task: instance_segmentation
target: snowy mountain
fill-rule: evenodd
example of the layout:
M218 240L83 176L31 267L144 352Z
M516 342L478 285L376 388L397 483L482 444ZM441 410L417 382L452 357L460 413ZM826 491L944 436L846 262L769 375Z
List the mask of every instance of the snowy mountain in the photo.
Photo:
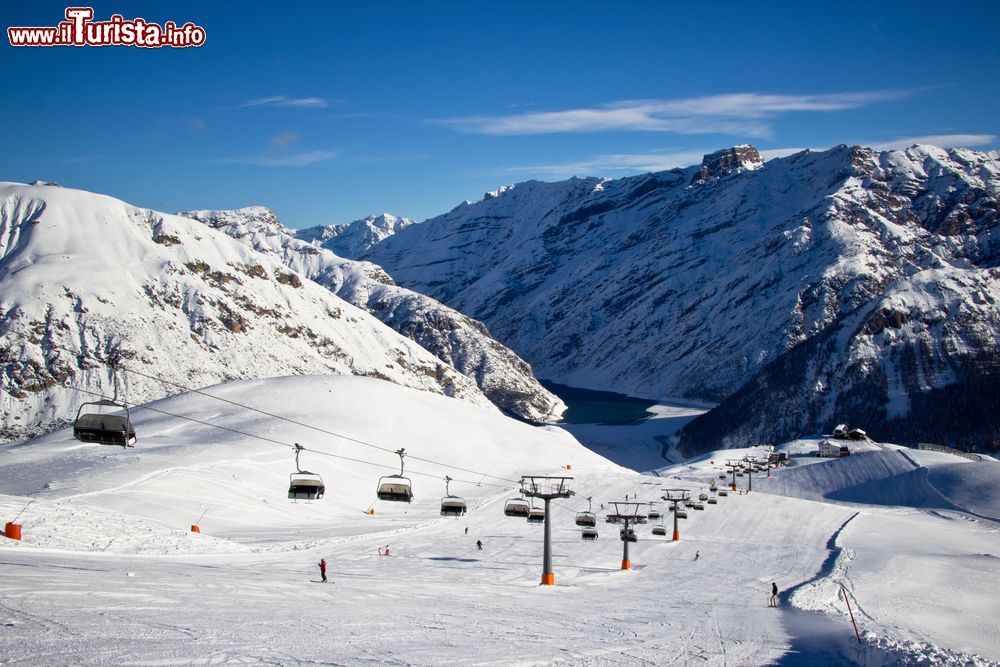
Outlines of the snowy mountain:
M231 379L286 375L341 373L372 376L422 390L454 396L484 407L491 405L473 381L369 315L277 261L191 219L138 208L112 198L70 189L7 183L0 185L0 350L2 437L9 439L44 430L74 417L80 403L116 394L133 405L175 393L182 387L199 387ZM114 363L124 370L112 374L108 364Z
M370 216L347 224L311 227L294 232L297 238L309 242L318 247L324 248L342 257L358 257L388 237L414 224L413 220L403 217L398 217L388 213L383 213L377 216Z
M510 414L532 421L542 421L558 417L566 406L555 396L542 387L534 377L530 366L510 350L492 338L484 325L426 296L397 286L381 268L371 263L343 259L326 248L326 242L320 247L298 238L302 233L285 228L273 213L261 207L251 207L232 211L193 211L180 213L219 230L261 253L268 254L303 276L325 287L338 296L371 314L401 334L415 341L443 361L472 379L493 403Z
M614 180L589 178L550 183L532 181L509 186L387 238L364 256L384 267L402 285L430 295L486 323L494 335L531 363L539 376L570 385L655 397L680 397L714 401L753 395L691 424L683 443L686 452L819 432L845 420L865 427L874 437L906 442L935 439L969 447L990 447L1000 442L1000 410L995 409L1000 361L1000 160L996 154L921 146L886 153L848 145L817 153L807 151L764 163L753 146L741 146L708 155L700 166ZM952 406L946 411L924 409L944 396Z

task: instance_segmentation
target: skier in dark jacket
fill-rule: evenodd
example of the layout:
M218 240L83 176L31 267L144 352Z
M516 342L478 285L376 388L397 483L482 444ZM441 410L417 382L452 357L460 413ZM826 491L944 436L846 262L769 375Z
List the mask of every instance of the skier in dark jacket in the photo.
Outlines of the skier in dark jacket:
M481 540L477 540L476 545L477 543L477 549L479 550L483 550L483 545Z
M325 559L321 559L319 565L321 573L322 582L327 583L326 570L326 563Z
M771 596L769 602L769 606L773 607L777 607L777 601L778 589L776 583L772 582L772 587Z

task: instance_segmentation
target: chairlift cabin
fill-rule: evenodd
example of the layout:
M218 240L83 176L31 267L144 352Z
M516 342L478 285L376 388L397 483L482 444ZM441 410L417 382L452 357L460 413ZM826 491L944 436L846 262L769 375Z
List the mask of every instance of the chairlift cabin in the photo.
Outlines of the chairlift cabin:
M652 521L659 520L662 516L659 510L655 509L654 503L650 503L650 509L647 515L648 519Z
M717 498L714 496L712 496L708 498L706 502L709 504L717 504Z
M530 507L528 501L523 498L513 498L506 501L504 508L504 512L505 516L526 518L528 516Z
M623 526L619 532L621 541L637 542L637 536L634 529L630 527L626 534L626 530Z
M695 502L691 507L695 510L699 510L703 511L705 508L704 504L700 502Z
M688 517L687 511L679 508L676 512L676 517L680 519L687 519Z
M413 497L411 480L403 476L405 449L400 449L395 452L400 458L400 464L401 468L399 474L384 476L380 478L377 489L377 499L396 502L412 502Z
M659 524L652 527L652 534L656 536L666 536L666 529L664 525Z
M466 514L466 504L463 498L456 496L450 494L450 482L452 479L448 476L445 477L446 485L446 496L441 499L441 505L440 512L441 516L461 516Z
M544 523L546 514L544 508L540 508L532 506L529 510L527 518L527 523Z
M131 423L129 410L127 405L110 399L102 399L97 401L83 403L80 407L74 423L74 437L83 442L89 442L127 447L135 444L137 439L135 430ZM111 414L123 410L124 414Z
M589 504L588 510L577 513L575 520L576 525L589 528L595 527L597 523L597 519L592 510L592 500L589 496L587 499Z
M723 497L727 497L728 495L728 490L724 489L720 489L718 492L718 495Z
M300 468L299 463L299 455L303 447L296 442L294 446L295 456L296 472L290 474L289 481L288 498L292 500L314 500L321 499L325 493L325 486L320 475Z
M581 535L581 539L588 541L592 541L598 539L598 531L594 528L583 528Z
M698 500L703 502L707 500L708 500L709 497L707 493L703 492L699 494L698 499Z
M321 499L325 492L325 486L320 475L306 471L299 471L301 472L291 473L288 494L289 499L296 500L314 500Z

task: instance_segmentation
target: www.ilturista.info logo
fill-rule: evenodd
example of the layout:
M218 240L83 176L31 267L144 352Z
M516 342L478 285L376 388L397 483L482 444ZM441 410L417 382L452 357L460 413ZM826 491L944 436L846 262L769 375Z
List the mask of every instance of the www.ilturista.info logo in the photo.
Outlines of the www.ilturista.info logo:
M143 17L127 20L117 13L107 21L93 21L94 11L92 7L70 7L65 10L66 21L60 21L56 27L10 27L6 30L12 47L89 46L134 46L146 48L173 47L198 47L204 44L206 37L205 29L189 22L179 27L171 20L162 25L147 22Z

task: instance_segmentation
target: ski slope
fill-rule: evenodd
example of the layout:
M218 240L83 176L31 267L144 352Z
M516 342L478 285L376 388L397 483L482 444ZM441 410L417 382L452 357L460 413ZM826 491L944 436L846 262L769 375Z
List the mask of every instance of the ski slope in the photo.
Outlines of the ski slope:
M7 522L22 511L23 541L0 540L0 662L23 665L138 664L670 665L895 664L931 659L937 664L997 664L998 522L947 508L921 509L803 497L781 481L812 469L836 492L842 462L793 457L796 464L755 482L752 494L733 494L680 522L681 542L653 536L647 523L630 549L631 571L622 571L618 526L599 521L597 542L582 542L574 513L621 497L655 501L666 487L699 491L717 476L722 462L747 451L719 452L644 476L588 452L560 428L529 426L468 403L364 377L317 376L235 382L158 401L133 413L140 442L128 449L78 443L67 430L0 448L0 516ZM551 513L556 586L540 587L543 528L502 514L522 474L570 475L576 497L554 502ZM305 445L300 465L323 476L328 494L316 502L290 502L286 496L294 441ZM415 498L410 505L374 501L377 478L398 471L397 447L405 447ZM437 513L446 475L454 477L450 490L469 504L467 516L448 520ZM864 644L858 645L833 587L844 582L860 615ZM941 463L953 487L995 462L956 464ZM922 610L911 602L921 588L920 581L940 592ZM767 608L771 581L782 589L781 607ZM331 584L318 583L319 559L326 558ZM388 543L392 557L377 555ZM928 479L941 477L932 463Z

